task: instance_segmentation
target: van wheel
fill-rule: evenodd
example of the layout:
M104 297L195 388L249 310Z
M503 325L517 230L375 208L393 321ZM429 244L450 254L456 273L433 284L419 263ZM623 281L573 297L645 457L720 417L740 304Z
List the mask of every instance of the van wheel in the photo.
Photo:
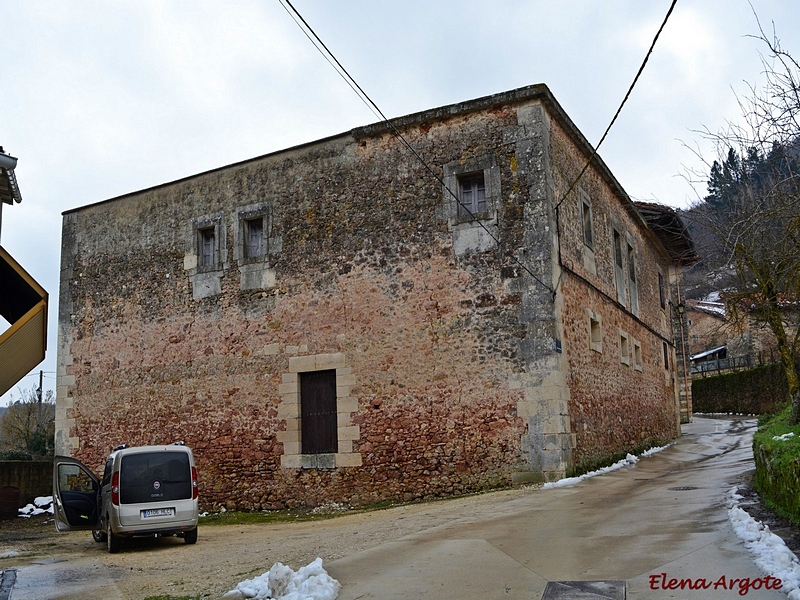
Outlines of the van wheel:
M116 535L109 529L107 536L107 545L109 553L116 553L120 551L122 543L122 537Z
M197 542L198 534L198 528L196 527L192 530L184 532L184 539L186 544L194 544Z
M107 535L103 532L100 530L92 530L92 536L95 542L102 543L107 541Z

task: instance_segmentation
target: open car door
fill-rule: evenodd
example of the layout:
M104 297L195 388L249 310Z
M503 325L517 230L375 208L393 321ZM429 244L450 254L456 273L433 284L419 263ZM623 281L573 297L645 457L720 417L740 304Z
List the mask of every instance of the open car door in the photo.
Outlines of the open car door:
M54 514L57 531L80 530L97 530L100 526L100 480L91 470L75 459L63 456L54 456L53 485Z

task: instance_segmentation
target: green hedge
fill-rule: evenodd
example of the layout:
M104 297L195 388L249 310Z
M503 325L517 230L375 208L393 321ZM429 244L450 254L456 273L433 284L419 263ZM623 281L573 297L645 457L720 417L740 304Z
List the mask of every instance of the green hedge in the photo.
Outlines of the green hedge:
M769 506L796 524L800 524L800 425L790 426L791 408L790 404L779 413L760 424L758 432L754 435L753 446L756 469L754 486ZM774 439L789 433L794 434L783 439Z
M780 363L775 363L766 366L704 378L697 378L692 381L692 404L694 413L704 413L763 414L774 414L784 406L788 393L787 382Z

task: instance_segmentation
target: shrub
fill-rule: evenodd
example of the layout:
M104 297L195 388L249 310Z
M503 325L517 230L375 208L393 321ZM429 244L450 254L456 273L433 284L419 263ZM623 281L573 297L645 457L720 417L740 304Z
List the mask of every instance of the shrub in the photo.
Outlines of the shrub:
M776 363L760 367L711 377L694 379L692 383L692 399L693 411L697 413L774 414L782 408L788 395L788 388L785 375L780 364Z
M771 418L762 421L753 441L754 456L756 467L754 486L768 505L796 524L800 523L800 425L790 425L791 405L786 405L782 411Z

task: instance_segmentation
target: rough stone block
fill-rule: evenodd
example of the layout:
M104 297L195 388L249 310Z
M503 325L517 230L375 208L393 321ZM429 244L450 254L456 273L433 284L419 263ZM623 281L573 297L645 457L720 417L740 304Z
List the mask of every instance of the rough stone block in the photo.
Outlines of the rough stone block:
M360 436L359 426L354 426L338 427L338 439L341 441L347 441L358 440Z
M278 393L281 395L297 394L299 390L299 383L295 377L295 381L288 382L279 384L278 389Z
M358 411L358 400L354 397L349 396L337 398L337 409L340 414L343 414L348 416L352 413Z
M341 368L345 366L345 353L335 353L333 354L323 354L315 355L316 363L316 370L324 370ZM338 377L337 379L337 386L338 384Z
M300 415L300 407L298 403L290 403L284 402L279 405L277 410L278 414L277 415L278 419L283 420L294 419L298 419Z
M288 455L295 454L300 454L301 450L301 442L285 441L287 442L283 442L284 450L284 454Z
M284 454L280 456L281 468L286 468L297 469L301 468L302 455L298 454L288 455L289 454Z
M530 484L540 483L544 482L544 474L540 471L527 471L523 472L516 472L512 473L512 485L516 486Z

